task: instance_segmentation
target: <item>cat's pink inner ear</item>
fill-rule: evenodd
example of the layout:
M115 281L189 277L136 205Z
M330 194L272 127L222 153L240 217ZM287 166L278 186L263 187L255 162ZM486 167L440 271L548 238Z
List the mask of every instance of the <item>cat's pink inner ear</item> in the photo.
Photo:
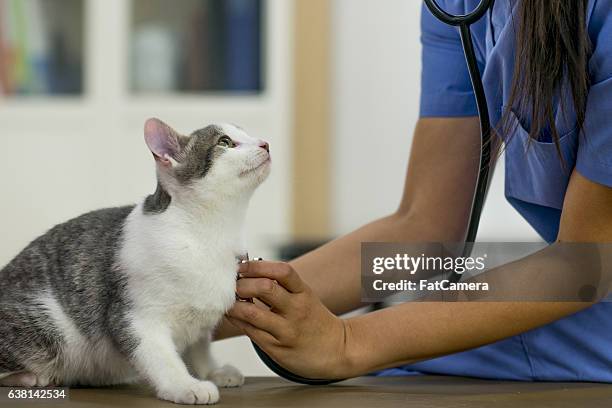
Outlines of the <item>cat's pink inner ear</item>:
M170 159L175 159L179 153L180 147L178 140L179 134L161 120L154 118L146 120L144 134L145 132L145 140L147 145L157 161L164 165L168 166L172 165Z

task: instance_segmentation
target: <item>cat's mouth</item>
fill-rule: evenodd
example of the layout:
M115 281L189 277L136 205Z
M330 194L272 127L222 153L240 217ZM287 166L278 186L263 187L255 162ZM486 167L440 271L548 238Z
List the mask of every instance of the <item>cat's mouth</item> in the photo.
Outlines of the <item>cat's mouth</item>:
M266 159L256 166L246 170L240 173L240 177L243 177L248 175L270 164L271 160L272 159L269 155Z

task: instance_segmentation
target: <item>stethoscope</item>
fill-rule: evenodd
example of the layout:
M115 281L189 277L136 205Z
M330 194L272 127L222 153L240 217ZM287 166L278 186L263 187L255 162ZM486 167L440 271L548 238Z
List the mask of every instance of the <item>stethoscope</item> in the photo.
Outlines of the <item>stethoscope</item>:
M481 139L481 153L478 176L471 209L470 220L464 250L466 257L471 251L471 244L475 241L477 233L489 183L491 148L491 128L488 109L487 100L475 53L470 27L484 16L486 12L492 9L495 0L481 0L479 5L471 13L464 15L453 15L448 13L440 7L436 0L424 0L431 13L442 22L449 25L459 27L460 36L476 100L480 123ZM343 379L330 380L326 379L312 379L303 377L293 373L278 364L259 347L253 342L254 349L263 362L276 374L293 382L309 385L326 385L342 381ZM455 273L450 280L458 281L461 275Z

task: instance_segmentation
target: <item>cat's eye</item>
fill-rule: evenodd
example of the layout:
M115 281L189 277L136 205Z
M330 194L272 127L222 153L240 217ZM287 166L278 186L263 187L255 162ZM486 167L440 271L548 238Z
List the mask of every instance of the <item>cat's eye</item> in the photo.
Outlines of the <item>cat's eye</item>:
M236 146L236 145L231 138L227 136L224 136L219 139L218 144L220 146L228 148L232 148Z

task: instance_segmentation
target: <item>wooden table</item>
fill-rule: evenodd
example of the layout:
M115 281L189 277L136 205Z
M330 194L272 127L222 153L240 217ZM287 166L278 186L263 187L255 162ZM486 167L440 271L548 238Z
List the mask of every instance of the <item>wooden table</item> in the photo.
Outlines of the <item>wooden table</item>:
M556 408L575 407L612 407L612 385L585 383L533 383L503 382L438 376L384 378L364 377L325 387L313 387L296 385L274 377L248 378L244 387L236 389L225 389L221 391L221 400L217 407L279 407L338 408L371 407L376 408L399 407L417 407L421 408L456 407L468 408L475 407L499 408L514 407L552 407ZM176 405L157 400L149 389L134 387L119 387L99 389L71 389L69 400L52 402L7 402L5 391L0 399L0 407L52 407L73 408L132 407L139 408L176 407Z

